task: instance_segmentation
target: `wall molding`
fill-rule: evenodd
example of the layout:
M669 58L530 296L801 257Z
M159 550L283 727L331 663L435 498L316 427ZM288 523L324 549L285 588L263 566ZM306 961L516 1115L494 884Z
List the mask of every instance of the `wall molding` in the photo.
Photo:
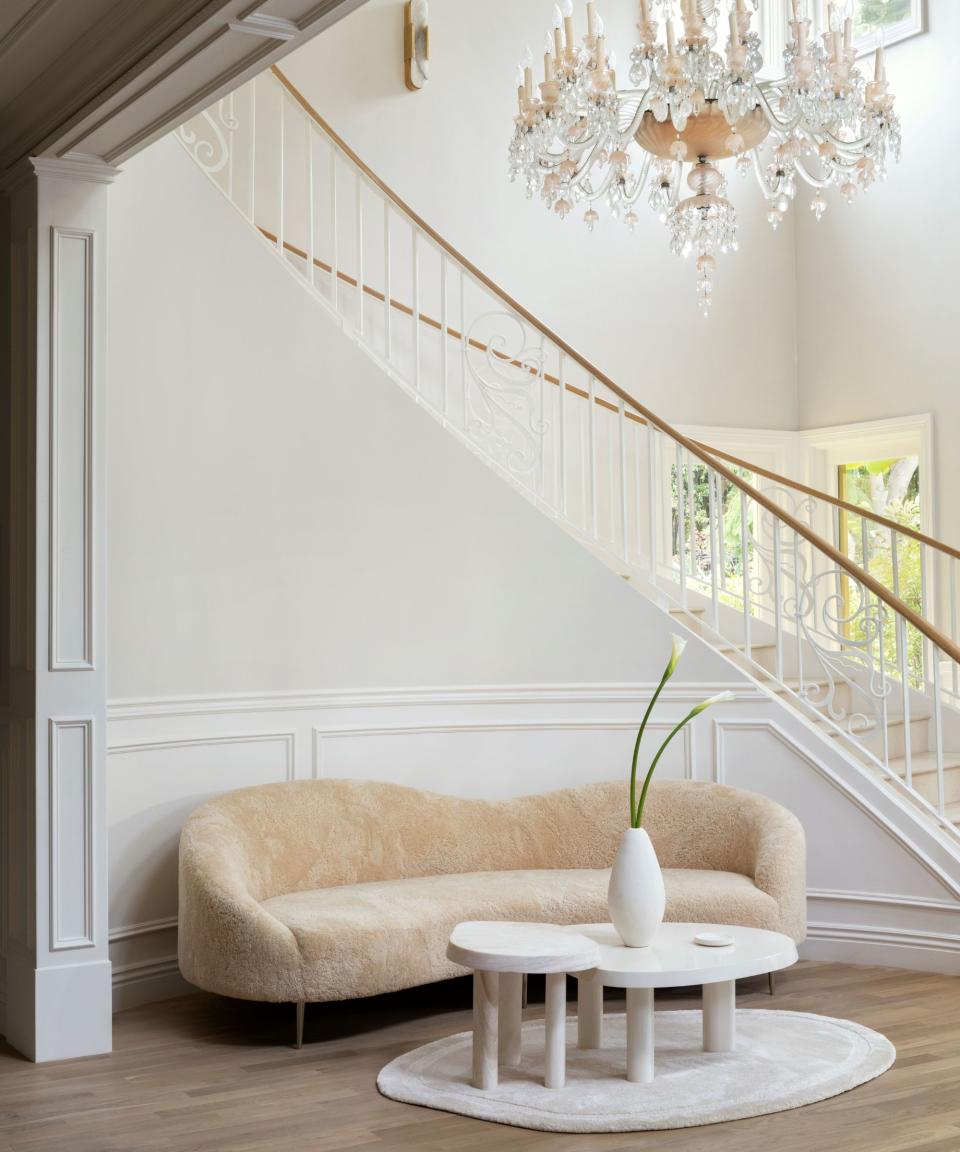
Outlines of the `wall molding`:
M730 731L766 731L827 782L891 837L949 893L960 901L960 884L940 868L913 840L902 827L898 826L866 799L864 795L847 785L840 776L820 760L816 758L775 720L769 718L753 720L727 720L717 717L714 722L714 770L716 783L725 783L725 732ZM875 783L864 771L864 784ZM899 798L890 790L889 797L899 805Z
M119 699L107 703L109 722L200 716L333 709L366 709L415 706L525 704L640 704L658 687L654 682L600 684L512 684L488 686L385 688L342 690L336 689L248 694L192 695ZM668 684L661 694L662 701L694 704L706 697L724 691L732 691L736 700L769 701L769 694L759 686L717 681Z
M124 742L107 743L107 757L167 749L242 744L271 743L282 742L285 746L285 767L284 778L289 781L295 779L296 749L296 732L292 731L234 733L181 737L163 737Z
M544 720L502 722L498 721L450 723L413 723L409 725L336 728L313 727L311 775L314 780L323 778L323 746L326 741L344 738L449 734L461 734L483 732L566 731L636 731L639 722L620 720ZM682 738L684 779L694 779L694 736L692 726L688 726L679 734ZM673 725L672 721L649 721L647 731L671 732Z
M49 464L50 516L49 555L49 670L94 670L94 563L93 463L96 452L94 441L94 286L96 242L94 230L53 226L50 237L50 373ZM82 537L82 551L75 571L68 575L63 554L64 520L64 498L71 490L80 492L79 527ZM62 634L64 623L61 600L67 578L79 584L81 638L73 651ZM71 287L76 295L74 305L82 310L82 348L72 350L65 346L62 307ZM64 474L68 464L62 424L69 421L71 402L80 405L80 419L72 422L82 439L79 474ZM81 284L67 285L63 269L63 254L67 245L78 241L82 252ZM70 398L64 377L71 368L80 394ZM72 353L77 359L71 367L66 361Z
M95 903L93 887L93 812L94 806L93 717L77 718L51 718L49 722L49 817L50 823L49 846L49 951L54 952L95 947ZM83 928L79 934L68 934L64 931L61 892L61 869L64 839L67 835L63 814L63 775L67 767L62 756L61 737L63 733L77 730L82 733L81 788L81 809L73 818L79 817L83 909L82 914Z

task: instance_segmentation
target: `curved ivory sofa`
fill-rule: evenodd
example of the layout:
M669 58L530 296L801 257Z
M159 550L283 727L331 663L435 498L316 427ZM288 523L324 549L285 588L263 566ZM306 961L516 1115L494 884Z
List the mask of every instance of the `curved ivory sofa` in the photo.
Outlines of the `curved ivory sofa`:
M382 783L331 780L275 784L232 792L204 804L187 819L180 841L179 964L185 978L202 989L238 998L267 1001L330 1001L372 995L450 978L464 971L445 958L447 937L458 921L490 919L572 923L605 921L608 872L626 822L627 796L624 783L594 785L498 802L459 799ZM805 935L805 853L802 826L787 810L761 796L703 782L660 782L651 788L645 821L665 871L668 919L745 925L779 930L800 941Z

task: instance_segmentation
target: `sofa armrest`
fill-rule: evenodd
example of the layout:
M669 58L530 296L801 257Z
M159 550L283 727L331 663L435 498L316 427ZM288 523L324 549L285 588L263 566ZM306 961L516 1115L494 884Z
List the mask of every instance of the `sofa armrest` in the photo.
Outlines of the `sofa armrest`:
M805 833L799 820L789 811L773 801L763 800L757 812L757 822L753 879L757 887L777 901L781 915L781 930L799 943L806 937L806 856Z
M250 1000L289 1002L303 999L300 949L293 932L265 910L248 889L245 859L237 846L214 845L192 836L188 823L181 837L179 859L178 959L181 972L188 981L208 991Z

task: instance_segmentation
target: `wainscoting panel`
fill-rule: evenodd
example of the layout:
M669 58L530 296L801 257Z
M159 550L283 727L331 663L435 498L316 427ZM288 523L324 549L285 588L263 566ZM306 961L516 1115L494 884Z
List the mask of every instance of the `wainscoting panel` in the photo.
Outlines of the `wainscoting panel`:
M108 751L108 796L111 942L141 933L144 927L175 920L177 909L177 855L179 834L184 818L203 801L224 791L293 778L295 737L292 731L240 732L230 735L173 736L142 741L110 744Z
M452 794L494 797L540 792L591 781L623 779L624 793L636 725L654 684L600 685L593 684L295 693L257 697L224 697L115 702L109 710L109 787L111 904L110 947L114 970L114 1004L117 1009L186 991L176 965L176 861L179 830L186 815L206 798L239 787L283 779L344 778L390 781ZM811 890L809 955L960 970L960 891L946 862L921 835L911 840L911 822L866 780L852 776L832 745L761 689L742 684L734 701L703 717L674 742L663 762L662 777L723 782L769 795L798 813L807 831ZM711 684L670 685L647 736L643 763L692 704L724 686Z

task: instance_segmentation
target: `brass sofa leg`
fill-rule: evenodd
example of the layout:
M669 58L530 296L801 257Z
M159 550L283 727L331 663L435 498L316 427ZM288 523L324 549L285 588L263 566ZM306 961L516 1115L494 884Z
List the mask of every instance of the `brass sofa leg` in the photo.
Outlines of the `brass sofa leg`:
M775 994L775 975L772 971L768 973L768 991L771 996Z
M296 1030L295 1049L302 1049L305 1014L305 1001L300 1001L295 1004L296 1010Z

